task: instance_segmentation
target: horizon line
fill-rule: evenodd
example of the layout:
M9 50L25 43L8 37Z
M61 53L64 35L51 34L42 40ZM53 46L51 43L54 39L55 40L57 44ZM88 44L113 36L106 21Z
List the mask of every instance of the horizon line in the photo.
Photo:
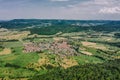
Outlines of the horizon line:
M81 21L79 20L84 21L120 21L120 20L116 19L66 19L54 18L15 18L11 19L0 19L0 21L6 21L17 20L21 20L19 19L23 20L21 19L26 20L31 20L29 19L38 20L74 20L77 21L77 20Z

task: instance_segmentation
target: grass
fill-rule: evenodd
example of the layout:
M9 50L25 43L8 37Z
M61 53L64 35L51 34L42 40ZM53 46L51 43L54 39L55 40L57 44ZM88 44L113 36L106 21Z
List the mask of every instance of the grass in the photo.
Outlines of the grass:
M23 46L21 42L17 41L10 41L8 42L3 42L3 46L7 48L12 48L19 47Z
M37 61L39 58L40 57L36 54L19 54L21 55L17 55L16 59L12 60L12 62L11 63L19 66L24 67L28 65L30 63L38 62Z
M8 54L10 55L0 56L0 76L1 78L4 77L8 76L6 77L17 78L17 80L20 76L20 78L24 78L33 76L36 72L36 71L24 68L30 63L34 63L37 62L39 57L38 58L38 54L21 54L17 55L13 54Z
M92 53L93 55L97 53L97 49L93 48L87 48L86 46L86 49L87 51Z
M80 56L75 56L74 59L81 65L88 63L102 63L104 61L100 59L93 56L89 56L81 54Z
M24 43L31 42L37 42L35 43L40 42L53 42L53 38L29 38L31 39L27 38L29 39L24 39Z
M23 53L22 51L22 47L16 47L15 49L14 47L14 52L13 53L8 55L0 56L0 60L6 63L8 63L16 65L23 67L24 67L28 64L34 62L38 62L36 61L40 58L39 57L37 53L30 53L26 54L28 53Z
M37 72L25 69L20 69L22 68L17 69L9 67L0 67L0 77L2 78L6 77L15 78L24 78L32 76Z
M3 51L2 47L1 49L0 47L0 52Z

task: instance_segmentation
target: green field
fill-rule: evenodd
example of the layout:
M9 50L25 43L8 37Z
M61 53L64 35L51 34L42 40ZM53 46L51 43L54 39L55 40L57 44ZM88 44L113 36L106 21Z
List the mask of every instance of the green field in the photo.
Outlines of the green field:
M0 80L120 80L120 62L119 64L120 56L120 39L119 35L120 27L119 21L112 21L114 22L108 21L76 21L72 20L70 21L64 20L60 23L56 20L24 20L15 20L4 23L5 22L0 22L3 28L0 28ZM44 25L40 27L41 23L47 23L50 22L54 25L48 26ZM88 24L88 26L79 26L74 24L78 23L78 22L82 24ZM103 23L105 24L92 26L91 27L90 23L95 24L99 23Z

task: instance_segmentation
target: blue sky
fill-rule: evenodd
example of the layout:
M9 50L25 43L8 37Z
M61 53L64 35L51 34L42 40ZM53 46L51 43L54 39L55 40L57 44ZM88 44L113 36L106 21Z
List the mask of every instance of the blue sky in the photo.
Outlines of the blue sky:
M42 19L71 19L88 20L107 20L120 20L120 0L0 0L0 20L13 19L25 18L29 19L33 18Z

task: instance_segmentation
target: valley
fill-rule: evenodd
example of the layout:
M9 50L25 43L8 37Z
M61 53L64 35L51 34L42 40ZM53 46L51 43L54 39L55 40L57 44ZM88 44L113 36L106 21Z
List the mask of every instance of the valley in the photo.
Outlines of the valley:
M104 80L119 80L120 78L120 66L119 68L120 62L119 64L120 56L120 21L90 21L68 20L39 20L29 19L14 19L16 20L4 21L0 22L1 27L0 30L0 80L52 80L56 80L56 79L58 75L58 80L88 80L88 77L91 77L91 80L96 80L103 74L101 73L106 74L107 77L103 76ZM95 71L97 71L96 78L91 76L95 75ZM115 75L115 77L109 76L113 74ZM72 73L76 76L71 77ZM115 74L112 72L112 70L115 71ZM64 73L67 77L63 76ZM107 67L111 69L107 70ZM64 77L64 79L61 78ZM68 79L66 78L69 77Z

